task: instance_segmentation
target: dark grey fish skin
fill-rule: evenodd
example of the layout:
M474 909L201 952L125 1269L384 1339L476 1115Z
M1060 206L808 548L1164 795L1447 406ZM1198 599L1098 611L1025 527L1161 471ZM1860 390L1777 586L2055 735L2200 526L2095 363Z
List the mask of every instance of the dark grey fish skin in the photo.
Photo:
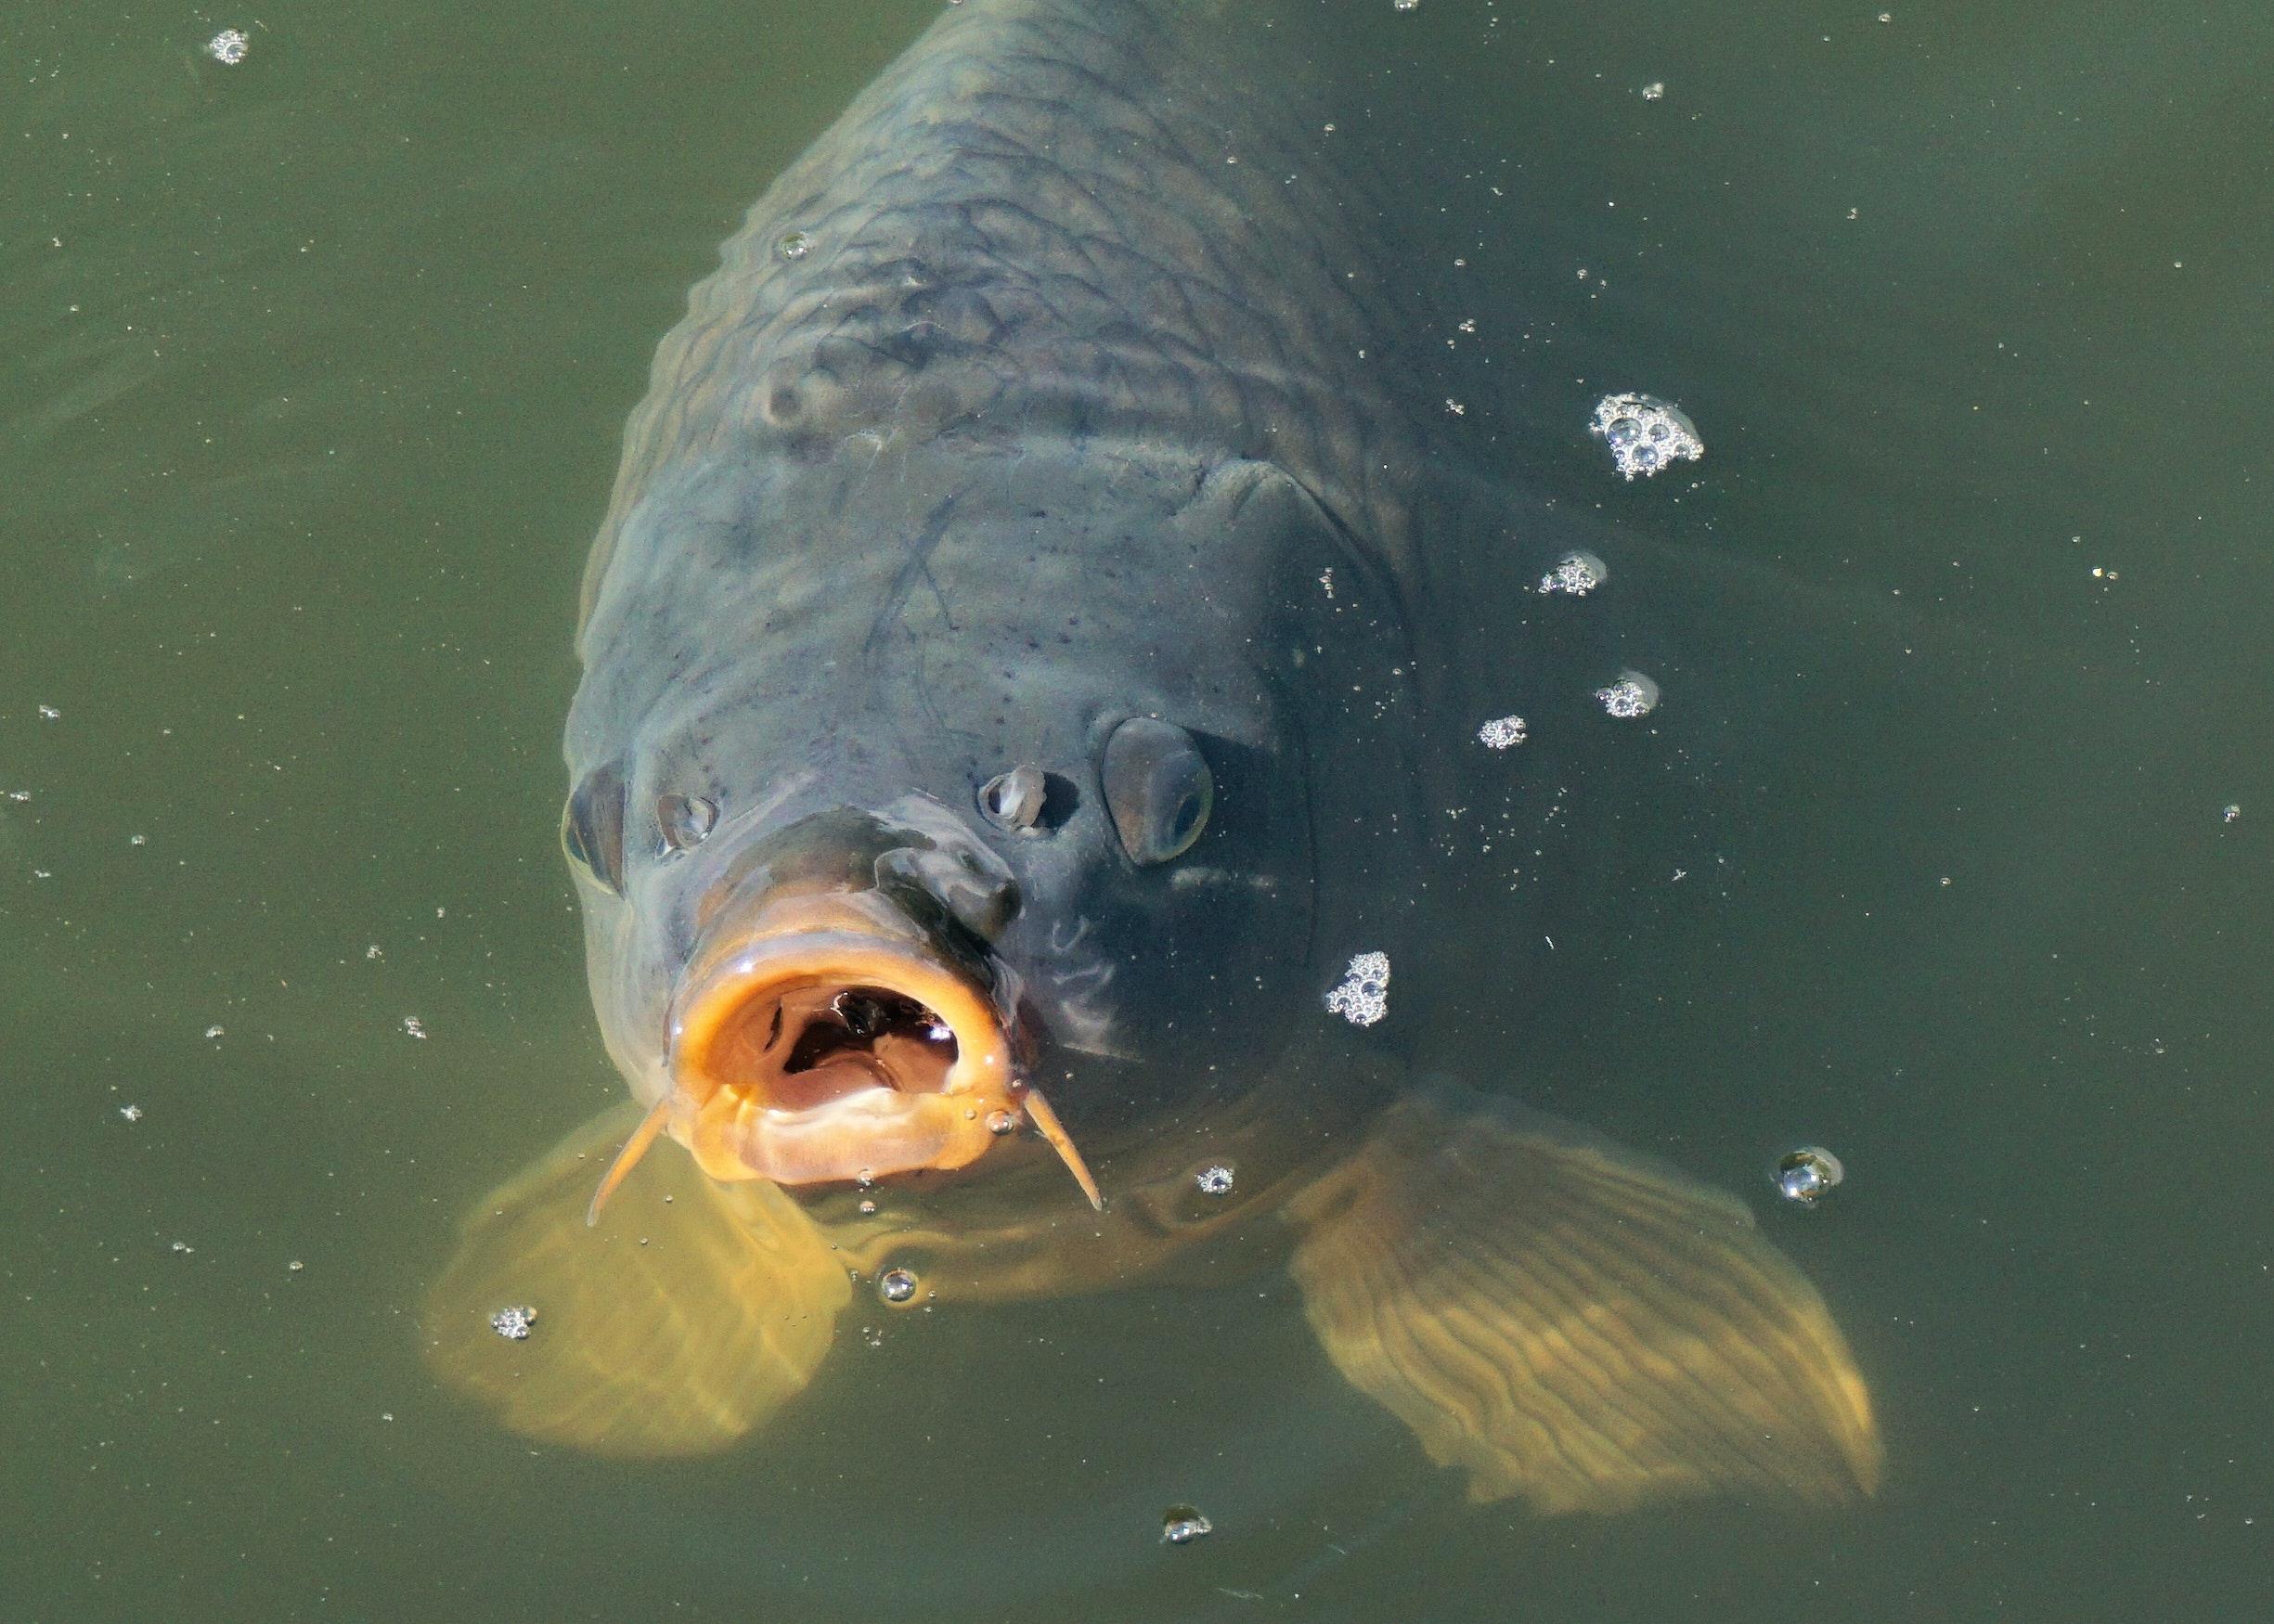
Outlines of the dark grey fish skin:
M1386 876L1411 875L1431 792L1419 738L1429 676L1411 609L1430 587L1426 492L1439 481L1428 419L1440 380L1415 337L1436 319L1365 177L1340 168L1330 97L1258 9L1146 1L981 0L949 10L761 199L660 350L587 576L582 683L565 739L573 782L624 787L621 887L584 884L592 986L612 1052L644 1101L664 1094L669 1002L706 907L769 864L782 830L858 815L885 821L861 860L901 846L1005 886L1017 909L988 942L1032 1046L1201 1064L1253 1051L1356 950L1399 947L1410 903L1382 902ZM1176 863L1138 870L1118 845L1096 777L1104 740L1130 715L1162 716L1200 737L1220 793L1207 836ZM1023 763L1067 784L1071 815L1044 839L1011 838L974 815L977 786ZM653 811L664 795L701 796L721 808L717 829L691 854L664 849ZM1117 1086L1134 1108L1168 1083Z

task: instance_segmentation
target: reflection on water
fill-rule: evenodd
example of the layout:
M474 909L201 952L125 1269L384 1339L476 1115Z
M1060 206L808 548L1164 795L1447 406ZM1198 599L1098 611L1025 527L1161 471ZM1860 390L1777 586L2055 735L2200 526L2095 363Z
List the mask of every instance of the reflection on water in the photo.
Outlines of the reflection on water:
M932 15L921 5L588 19L529 7L183 23L66 10L10 25L20 91L0 310L0 514L19 558L2 659L0 876L10 1094L0 1586L21 1617L739 1617L790 1604L812 1617L1492 1617L1515 1595L1544 1615L2137 1616L2251 1609L2273 1508L2252 1356L2268 1334L2261 1031L2266 552L2257 545L2268 23L2253 10L1972 8L1653 7L1622 26L1443 1L1353 8L1314 48L1378 70L1361 118L1429 150L1478 358L1518 378L1504 412L1444 418L1466 464L1525 476L1475 533L1532 586L1582 530L1611 577L1589 601L1466 596L1436 606L1482 650L1613 656L1544 705L1485 657L1443 679L1465 756L1427 904L1455 950L1434 982L1400 970L1389 1029L1417 1033L1425 1066L1585 1125L1744 1201L1843 1327L1885 1440L1885 1480L1867 1506L1801 1513L1750 1495L1558 1517L1473 1505L1398 1417L1346 1381L1283 1272L974 1307L924 1299L940 1266L910 1253L868 1267L830 1362L747 1451L630 1465L527 1443L443 1392L420 1362L417 1317L472 1204L623 1093L595 1039L556 826L577 571L656 340L756 192ZM1710 457L1627 484L1586 430L1595 401L1634 386L1684 404L1711 432ZM1559 719L1633 661L1663 692L1609 755L1564 753ZM1814 1205L1778 1198L1778 1159L1826 1144L1847 1176ZM1166 1545L1163 1509L1189 1505L1214 1532ZM916 1301L878 1301L881 1264L916 1271ZM1473 736L1506 712L1530 725L1505 753ZM221 25L251 38L235 67L201 54ZM1616 614L1615 651L1563 612Z

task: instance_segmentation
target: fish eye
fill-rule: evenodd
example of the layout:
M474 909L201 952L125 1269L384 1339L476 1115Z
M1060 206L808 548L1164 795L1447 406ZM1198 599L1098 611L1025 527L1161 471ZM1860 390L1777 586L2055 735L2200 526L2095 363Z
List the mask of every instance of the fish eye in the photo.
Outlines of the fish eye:
M717 803L706 797L691 797L678 793L666 793L656 799L656 818L663 854L681 852L700 843L715 827L718 814Z
M564 850L573 862L610 891L621 896L624 888L623 839L626 791L619 770L613 762L589 771L572 792L563 814L562 836Z
M1212 775L1191 735L1181 728L1154 718L1133 717L1119 725L1106 742L1101 767L1102 789L1112 821L1129 857L1142 866L1167 862L1188 851L1206 828L1213 799Z

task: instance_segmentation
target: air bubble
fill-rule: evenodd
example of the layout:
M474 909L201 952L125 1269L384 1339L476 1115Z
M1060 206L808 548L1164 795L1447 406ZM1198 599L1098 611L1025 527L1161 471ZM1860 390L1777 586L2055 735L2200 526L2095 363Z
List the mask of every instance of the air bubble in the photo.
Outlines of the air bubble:
M919 1286L919 1278L913 1271L904 1268L895 1268L884 1271L878 1278L878 1294L886 1304L897 1306L906 1304L915 1296Z
M1845 1172L1839 1159L1828 1151L1813 1145L1796 1149L1779 1160L1775 1179L1781 1194L1789 1200L1803 1205L1813 1205L1842 1180Z
M1640 673L1629 670L1621 673L1617 680L1596 691L1596 699L1609 715L1621 719L1635 719L1650 714L1659 703L1660 690L1656 681Z
M1325 996L1326 1009L1363 1027L1379 1022L1387 1014L1387 989L1390 976L1389 961L1386 953L1376 951L1359 954L1349 961L1344 980Z
M501 1337L510 1341L527 1340L531 1334L538 1313L532 1306L510 1306L498 1310L490 1317L490 1327Z
M1196 1188L1204 1194L1218 1197L1227 1194L1234 1189L1234 1172L1231 1166L1220 1163L1202 1168L1195 1176Z
M1186 1503L1169 1506L1163 1514L1162 1540L1172 1545L1184 1545L1213 1533L1212 1523L1196 1508Z
M1502 751L1524 742L1528 735L1525 717L1513 715L1486 721L1479 728L1477 738L1489 749Z
M211 39L204 47L207 54L222 65L233 66L242 62L249 49L249 38L243 32L236 29L225 29Z
M1654 474L1674 460L1699 460L1704 449L1694 422L1674 405L1647 394L1628 393L1604 396L1596 406L1590 423L1590 432L1605 440L1611 451L1615 468L1627 479Z
M777 251L779 257L787 262L795 262L808 256L813 246L813 238L808 232L797 230L787 234L778 242Z
M1565 555L1557 565L1541 578L1538 589L1544 594L1563 594L1574 597L1585 597L1608 580L1608 567L1598 556L1583 551L1574 551Z
M1006 1109L998 1109L989 1113L986 1120L986 1125L989 1132L998 1137L1007 1136L1014 1131L1018 1123L1017 1114Z

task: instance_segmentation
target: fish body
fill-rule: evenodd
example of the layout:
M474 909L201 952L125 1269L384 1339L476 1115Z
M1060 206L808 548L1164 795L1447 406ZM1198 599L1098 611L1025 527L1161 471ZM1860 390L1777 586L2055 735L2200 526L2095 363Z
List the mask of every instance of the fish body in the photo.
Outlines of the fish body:
M564 835L579 881L595 1008L635 1107L588 1128L481 1205L429 1308L434 1364L524 1431L623 1455L701 1452L744 1437L804 1388L858 1278L908 1267L933 1297L971 1303L1285 1266L1331 1357L1484 1499L1519 1493L1546 1509L1608 1509L1670 1489L1775 1487L1832 1500L1870 1489L1880 1459L1867 1394L1823 1303L1727 1196L1498 1100L1505 1078L1421 1082L1399 1037L1336 1022L1321 994L1353 953L1425 965L1434 945L1417 871L1436 796L1443 651L1430 611L1476 542L1427 343L1447 318L1389 231L1381 177L1333 148L1326 92L1230 6L993 0L952 8L766 192L661 349L586 576ZM644 1241L572 1222L614 1146ZM506 1348L479 1329L497 1298L553 1297L547 1334Z

